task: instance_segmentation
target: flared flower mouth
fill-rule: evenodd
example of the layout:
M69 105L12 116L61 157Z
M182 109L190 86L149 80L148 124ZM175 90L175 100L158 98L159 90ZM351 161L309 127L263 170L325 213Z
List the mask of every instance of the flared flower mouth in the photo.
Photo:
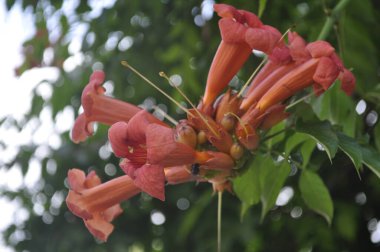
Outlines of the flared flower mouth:
M66 201L69 209L76 215L82 218L89 231L99 240L106 241L113 230L112 220L122 213L122 210L119 203L122 201L127 200L140 192L140 189L134 185L131 179L126 175L107 182L102 184L99 178L94 171L91 172L86 176L83 171L77 169L73 169L68 171L68 181L70 188Z
M264 25L256 15L250 12L242 10L238 10L231 6L224 4L215 4L214 8L220 17L219 24L222 39L211 65L207 80L205 92L200 109L205 113L210 115L212 112L212 104L221 91L225 88L234 76L240 69L252 53L252 49L262 51L267 54L270 54L276 46L282 45L281 34L277 29L268 25Z
M152 196L163 200L165 199L164 192L165 180L164 167L171 167L183 165L188 165L194 162L195 156L195 150L191 147L175 140L175 131L144 110L142 110L135 115L128 123L124 122L119 122L112 125L109 131L109 138L114 154L119 157L125 158L121 164L122 169L132 178L136 186Z
M81 100L84 111L83 113L79 115L75 122L71 135L72 140L76 143L84 141L88 138L87 137L92 135L94 131L93 125L96 121L107 125L111 125L117 122L122 121L127 122L141 109L134 105L104 95L105 90L102 86L105 76L104 72L100 71L95 71L91 76L89 82L84 89L82 93Z

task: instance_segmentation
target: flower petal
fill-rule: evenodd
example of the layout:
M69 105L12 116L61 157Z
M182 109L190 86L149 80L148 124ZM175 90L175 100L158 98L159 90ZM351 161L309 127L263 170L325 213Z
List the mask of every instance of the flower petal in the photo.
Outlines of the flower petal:
M290 50L288 47L284 46L282 47L275 47L272 52L269 56L269 63L265 64L267 65L270 63L271 63L276 66L289 63L292 59L291 55L290 54Z
M314 81L322 86L324 90L327 90L336 79L337 78L339 74L339 70L336 64L328 57L321 57L319 61L317 68L313 76Z
M108 132L108 136L111 146L112 149L116 157L125 157L127 156L129 151L129 147L131 144L128 140L127 136L128 124L125 122L117 122L111 126Z
M111 223L106 221L100 217L96 218L93 218L88 220L84 220L85 225L91 234L98 239L104 242L107 241L107 240L109 236L112 232L114 228L114 227Z
M281 37L281 35L278 31L276 32L270 28L248 28L245 34L245 38L246 42L250 45L251 49L253 49L261 51L267 54L271 53L273 49L279 41Z
M85 189L84 183L86 178L84 171L83 171L79 169L70 169L68 172L67 182L68 182L70 189L76 192L80 192Z
M91 74L89 83L87 84L82 93L82 102L83 104L83 100L89 93L93 92L99 94L103 94L105 91L103 87L101 85L103 84L105 77L105 73L102 71L98 71L100 70L96 71L95 71Z
M245 24L243 25L248 25L250 27L261 27L263 24L259 18L254 14L251 12L250 12L243 10L238 10L239 13L244 17L244 21L242 22L241 23Z
M222 17L223 18L231 18L231 19L235 18L239 22L243 20L243 16L238 12L236 8L230 5L226 4L214 4L214 9L216 13L217 11L218 16Z
M221 34L222 40L227 43L245 43L245 34L247 30L247 27L242 24L231 19L220 19L218 23Z
M154 165L146 164L138 169L137 169L135 173L136 177L134 181L135 185L148 194L163 201L165 200L164 188L165 184L165 176L164 172L163 167L159 165Z
M355 88L356 81L355 77L352 73L352 72L346 69L345 68L339 77L339 78L341 82L341 87L344 92L348 95L352 95L353 92Z
M89 122L88 121L86 115L83 113L76 118L76 119L73 127L71 131L71 138L74 143L77 143L85 141L88 137L92 135L94 131L93 128L93 123Z
M193 163L194 159L195 151L189 146L185 144L181 143L175 141L174 136L174 130L160 125L154 124L148 126L146 133L147 142L147 159L150 164L158 164L167 167L189 164Z
M335 50L331 45L331 44L325 41L314 41L316 42L312 42L307 45L306 48L309 52L313 58L319 58L324 56L328 57L332 55L335 51Z
M126 158L124 158L119 165L120 167L124 172L126 174L133 179L135 179L135 171L143 165L146 163L137 163L133 162L130 160Z
M146 140L146 130L148 126L152 123L162 125L167 127L167 125L151 114L149 113L145 110L140 110L136 115L131 118L128 124L127 136L128 140L136 144L145 144Z
M288 35L289 40L289 44L290 54L294 61L301 62L301 63L307 60L311 57L310 53L306 49L306 45L307 45L305 40L295 32L289 32Z
M246 61L251 54L251 50L249 46L245 43L239 43L235 44L227 43L222 40L215 55L210 68L207 79L206 87L203 99L202 111L206 112L208 107L212 107L212 105L216 98L224 88L226 88L231 80L240 69Z

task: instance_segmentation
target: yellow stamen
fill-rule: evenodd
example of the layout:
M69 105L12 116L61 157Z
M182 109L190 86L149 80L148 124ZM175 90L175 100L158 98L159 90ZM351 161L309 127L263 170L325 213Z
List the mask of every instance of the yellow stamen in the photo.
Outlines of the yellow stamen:
M291 31L291 29L295 28L295 25L292 26L285 31L285 32L279 40L280 43L283 39L284 41L285 36Z
M174 103L181 109L185 112L193 116L191 112L174 99L166 93L156 85L144 76L137 70L131 66L129 65L127 61L121 61L121 64L127 68L128 68L136 74L145 81L156 89L164 95L170 100Z
M261 68L267 60L267 57L264 57L264 58L259 65L254 71L251 75L250 77L244 85L238 94L237 97L241 97L243 93L247 87L251 82L257 73Z
M261 70L261 68L266 61L267 61L268 57L266 55L260 64L254 71L250 77L244 85L241 90L238 94L238 95L236 96L241 97L243 93L247 87L251 82L257 73L260 68ZM281 42L285 37L295 26L294 24L293 26L288 29L287 30L281 37L278 42Z
M246 135L248 136L248 132L247 128L246 128L244 123L239 116L232 112L229 112L225 114L225 116L230 115L234 116L238 121L241 126L242 126L244 130Z
M174 118L169 115L158 106L154 105L153 107L155 111L159 112L163 117L172 123L172 124L177 125L178 123Z
M213 132L213 134L219 138L220 137L218 133L214 130L208 122L207 120L200 112L191 101L182 91L182 90L177 87L165 73L166 72L161 71L160 73L159 71L159 75L167 80L171 86L173 86L181 95L192 107L197 113L204 122L209 129Z
M297 100L287 106L286 106L285 110L287 110L293 107L303 101L304 101L314 95L314 93L310 93Z

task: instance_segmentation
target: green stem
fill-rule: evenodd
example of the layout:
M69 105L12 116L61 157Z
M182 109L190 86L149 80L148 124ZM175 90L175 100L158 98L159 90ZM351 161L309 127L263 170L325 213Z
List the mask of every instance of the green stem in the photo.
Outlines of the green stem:
M221 234L222 216L222 191L218 191L218 202L217 219L217 252L221 252Z
M349 2L351 0L340 0L339 2L327 17L327 18L323 27L318 37L318 40L322 40L326 39L332 28L334 23L336 22L340 13L346 6Z
M301 98L290 104L284 109L287 110L293 107L303 101L314 95L313 91L312 93L310 93Z
M272 134L268 136L266 136L260 140L262 141L260 142L264 142L284 132L288 130L288 128L284 128L286 129L279 130L279 131Z

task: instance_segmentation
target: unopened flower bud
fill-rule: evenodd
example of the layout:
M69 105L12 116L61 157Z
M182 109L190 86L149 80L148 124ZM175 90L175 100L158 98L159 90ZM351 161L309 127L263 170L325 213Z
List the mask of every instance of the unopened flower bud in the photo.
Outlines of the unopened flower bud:
M200 131L197 135L197 140L198 144L202 145L203 144L207 142L207 136L205 132L204 131Z
M230 154L233 159L238 160L242 157L244 153L244 149L240 144L236 143L235 143L231 146L230 150Z
M201 152L196 152L195 158L196 162L200 165L201 168L208 170L231 170L234 168L235 164L233 159L227 154L222 152L208 151L205 151Z
M240 103L241 105L241 98L236 95L238 94L234 93L230 88L224 95L216 106L217 109L216 112L215 118L216 122L221 123L227 113L228 114L232 113L234 114L238 114Z
M267 114L264 118L262 123L260 127L265 130L267 130L269 129L278 123L285 119L289 116L289 113L285 112L286 106L281 104L277 104L279 105L275 105L268 109Z
M176 141L187 145L193 148L195 148L195 147L197 143L197 135L194 129L190 126L185 123L187 122L181 122L177 125L176 129L176 133L175 137Z
M176 184L183 183L196 180L196 178L188 171L187 166L177 166L175 167L169 167L164 169L166 179L167 183L168 184L172 185Z
M235 119L232 115L226 114L228 115L225 115L222 119L220 123L226 131L230 132L234 127L235 125Z

